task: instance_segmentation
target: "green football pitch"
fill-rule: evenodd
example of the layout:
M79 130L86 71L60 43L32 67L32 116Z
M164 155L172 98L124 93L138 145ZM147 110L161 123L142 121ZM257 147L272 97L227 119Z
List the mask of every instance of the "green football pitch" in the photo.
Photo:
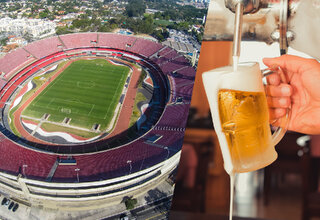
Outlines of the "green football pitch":
M50 114L49 121L57 122L61 122L66 118L71 118L70 125L91 129L94 124L100 124L100 131L107 127L113 116L130 69L125 66L120 66L114 65L103 59L96 59L94 60L79 60L72 63L37 96L27 107L22 113L22 115L37 118L41 118L46 114Z

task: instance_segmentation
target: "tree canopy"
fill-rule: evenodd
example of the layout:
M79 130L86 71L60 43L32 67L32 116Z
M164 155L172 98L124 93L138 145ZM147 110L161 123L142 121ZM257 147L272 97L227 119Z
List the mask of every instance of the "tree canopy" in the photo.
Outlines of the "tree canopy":
M125 7L126 11L125 11L128 17L138 17L143 15L146 9L146 5L144 1L138 0L129 0L127 6Z

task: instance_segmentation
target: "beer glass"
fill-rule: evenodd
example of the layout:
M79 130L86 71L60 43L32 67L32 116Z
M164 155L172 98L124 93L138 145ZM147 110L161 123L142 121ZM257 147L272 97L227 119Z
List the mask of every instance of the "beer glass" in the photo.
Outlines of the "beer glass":
M284 118L280 119L280 126L272 133L270 128L268 107L264 89L263 77L270 74L278 74L282 71L273 71L271 68L261 72L259 63L240 63L236 70L231 66L214 69L203 74L203 81L210 107L214 125L219 141L224 161L225 170L229 173L237 173L253 171L264 167L272 163L277 158L277 154L274 148L285 134L289 116L289 110ZM285 77L281 76L281 80L285 82Z

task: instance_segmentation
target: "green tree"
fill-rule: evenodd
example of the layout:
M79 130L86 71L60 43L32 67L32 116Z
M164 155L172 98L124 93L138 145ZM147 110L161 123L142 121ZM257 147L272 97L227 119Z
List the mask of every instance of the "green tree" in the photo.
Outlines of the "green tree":
M137 199L129 198L127 198L125 202L125 203L127 210L130 210L134 208L134 207L137 203Z
M154 31L152 35L161 42L162 42L168 38L169 37L169 33L167 29L158 29Z
M144 1L138 0L129 0L127 6L125 7L126 11L125 11L128 16L131 17L138 17L144 14L146 7L146 5Z
M140 22L140 26L139 30L142 34L143 33L149 34L153 32L153 23L154 23L153 19L151 15L146 15L143 19L141 23Z
M5 38L0 41L0 45L5 46L7 43L9 39L8 38L7 36L6 38Z
M44 12L39 13L39 16L42 20L44 18L48 18L48 13L47 13L43 11Z
M109 23L104 23L106 24L102 25L98 28L98 32L108 32L112 31L112 29Z
M29 15L27 13L23 13L22 16L22 17L26 17L26 19Z
M66 27L57 27L56 29L56 33L57 35L61 35L71 33L71 31Z

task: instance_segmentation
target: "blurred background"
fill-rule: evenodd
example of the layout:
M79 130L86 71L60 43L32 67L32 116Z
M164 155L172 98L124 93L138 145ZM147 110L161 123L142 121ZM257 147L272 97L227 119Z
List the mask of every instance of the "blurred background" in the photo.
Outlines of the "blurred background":
M177 211L225 215L229 214L229 197L230 193L229 178L223 167L223 161L216 135L212 123L209 107L202 83L202 73L221 66L230 65L232 61L232 41L227 40L217 41L212 37L217 24L214 18L215 5L211 0L205 27L204 38L201 48L191 105L178 173L172 208L173 212ZM234 205L234 216L246 217L254 219L277 219L281 220L320 219L320 197L318 181L319 177L320 137L307 135L288 131L283 139L276 147L278 158L274 163L267 167L258 171L238 175L236 181ZM242 41L240 62L251 61L259 62L262 69L266 67L262 62L263 57L275 57L280 56L280 47L278 42L267 44L261 41L252 40L250 41ZM313 58L307 54L294 49L289 46L287 53L308 58ZM254 22L254 16L249 18ZM281 1L272 1L276 4ZM312 43L305 41L306 45Z

